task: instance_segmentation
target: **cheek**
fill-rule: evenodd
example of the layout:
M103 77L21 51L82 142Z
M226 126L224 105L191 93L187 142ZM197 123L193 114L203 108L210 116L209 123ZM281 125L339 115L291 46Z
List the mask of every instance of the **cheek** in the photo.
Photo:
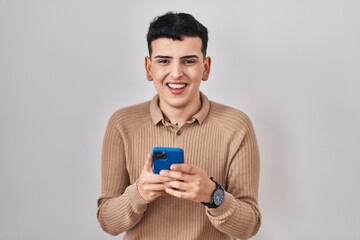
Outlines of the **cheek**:
M192 70L188 72L188 76L194 81L201 81L201 80L203 76L203 70L202 68L198 68L196 69L192 69Z
M155 79L157 80L161 80L167 75L166 73L166 69L162 68L157 68L155 66L152 70L152 75L155 81Z
M156 89L159 91L164 87L163 82L164 84L164 78L157 75L155 76L153 76L153 83Z
M196 67L189 69L189 74L191 74L193 76L199 76L203 74L204 70L205 70L203 66L196 66Z

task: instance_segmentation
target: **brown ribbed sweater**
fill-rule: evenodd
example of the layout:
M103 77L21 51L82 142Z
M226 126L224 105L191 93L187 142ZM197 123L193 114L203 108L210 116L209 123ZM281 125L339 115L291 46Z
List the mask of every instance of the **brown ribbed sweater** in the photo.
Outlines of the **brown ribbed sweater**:
M151 101L128 107L115 112L109 122L104 139L102 161L102 192L98 202L98 219L104 231L114 235L126 232L125 239L152 239L156 240L195 239L247 239L256 233L260 227L261 217L258 207L259 161L259 153L256 138L250 119L240 111L208 100L205 95L201 94L202 106L200 111L188 122L179 129L165 120L158 106L158 95ZM147 153L151 153L153 146L161 146L180 147L184 149L185 162L202 168L219 183L225 188L225 199L222 205L214 209L209 209L199 203L181 199L168 195L161 197L150 203L142 199L137 190L136 182L144 165Z

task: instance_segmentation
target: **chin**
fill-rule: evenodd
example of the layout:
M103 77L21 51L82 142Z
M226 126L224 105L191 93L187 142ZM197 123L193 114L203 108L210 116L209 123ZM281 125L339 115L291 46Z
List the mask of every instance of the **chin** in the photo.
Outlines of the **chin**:
M167 99L165 102L170 106L174 108L184 108L187 104L187 102L183 100L179 99Z

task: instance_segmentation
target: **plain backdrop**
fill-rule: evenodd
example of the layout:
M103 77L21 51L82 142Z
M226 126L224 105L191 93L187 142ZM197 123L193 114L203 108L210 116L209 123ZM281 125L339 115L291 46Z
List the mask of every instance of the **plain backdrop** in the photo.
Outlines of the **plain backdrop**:
M202 85L201 90L211 99L240 109L249 115L255 127L261 152L260 205L264 222L255 240L360 239L360 105L360 0L284 0L188 1L42 0L0 0L0 240L32 239L37 240L123 239L108 235L101 230L96 218L96 202L100 192L100 168L102 141L107 121L114 111L125 106L149 100L156 93L152 83L145 80L144 57L147 53L145 37L149 23L154 17L170 10L191 13L209 29L209 54L213 59L210 80Z

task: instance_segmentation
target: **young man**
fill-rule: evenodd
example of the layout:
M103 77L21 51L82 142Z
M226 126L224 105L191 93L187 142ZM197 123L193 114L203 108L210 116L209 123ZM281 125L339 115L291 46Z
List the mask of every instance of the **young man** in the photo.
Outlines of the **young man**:
M237 238L246 239L256 234L260 226L261 216L258 208L259 154L255 134L250 120L243 112L211 101L199 91L200 83L208 79L212 60L206 54L208 36L207 29L191 15L182 13L168 13L157 18L151 23L147 36L149 55L145 60L147 79L153 82L158 93L151 101L128 107L115 112L109 122L104 138L102 162L102 192L98 202L98 219L105 232L115 235L126 231L125 239L232 239ZM184 149L186 163L172 165L170 170L164 170L157 174L153 174L151 150L156 146L179 147Z

